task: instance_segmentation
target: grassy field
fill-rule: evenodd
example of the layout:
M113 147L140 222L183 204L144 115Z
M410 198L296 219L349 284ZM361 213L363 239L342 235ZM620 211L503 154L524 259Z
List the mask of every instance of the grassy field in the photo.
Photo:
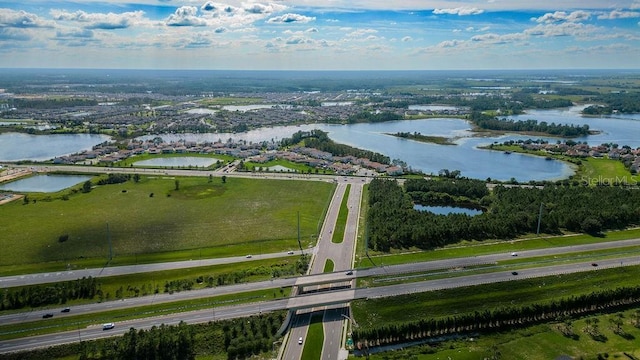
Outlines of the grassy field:
M324 265L323 273L330 273L334 271L334 263L331 259L327 259Z
M334 185L325 182L264 180L228 178L224 184L220 178L199 178L147 177L143 176L138 184L131 181L122 184L97 186L89 193L71 192L67 200L56 200L55 195L33 196L38 201L26 204L15 202L0 206L0 219L2 230L0 260L0 276L17 271L15 265L34 264L39 268L50 268L52 262L57 268L82 267L86 264L105 263L110 253L109 244L112 243L113 264L161 261L262 253L286 250L297 247L297 214L300 213L300 235L304 247L312 245L321 225ZM58 242L62 235L68 235L68 241Z

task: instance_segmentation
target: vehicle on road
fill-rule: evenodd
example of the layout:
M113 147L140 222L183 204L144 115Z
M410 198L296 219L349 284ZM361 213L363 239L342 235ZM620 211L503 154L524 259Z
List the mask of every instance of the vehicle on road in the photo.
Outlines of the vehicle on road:
M518 272L514 271L513 270L512 275L518 275Z
M512 251L511 256L515 256L514 257L519 255L515 252L513 252Z
M288 251L289 256L290 255L294 254L294 251Z
M349 275L353 275L353 271L351 270L348 271L344 274Z
M68 307L67 307L63 309L62 308L61 312L66 313L66 312L70 312L70 308Z
M50 318L54 316L53 313L46 313L42 315L42 318Z
M252 258L252 255L246 255L247 260L248 259Z
M115 324L113 323L107 323L103 324L103 330L109 330L114 328L115 326Z
M597 263L592 263L591 265L595 267L599 266L598 265Z
M299 337L298 342L299 345L302 345L303 342L303 338L301 337Z

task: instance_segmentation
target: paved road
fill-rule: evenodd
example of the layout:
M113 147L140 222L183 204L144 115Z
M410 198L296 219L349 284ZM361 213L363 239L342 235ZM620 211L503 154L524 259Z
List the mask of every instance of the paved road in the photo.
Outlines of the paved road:
M346 188L346 184L342 183L338 183L325 217L316 248L318 249L315 254L311 265L310 274L322 274L324 271L324 267L327 260L331 258L335 249L331 246L333 233ZM284 344L284 351L280 359L291 360L296 360L301 358L304 347L299 344L299 337L303 338L303 345L307 335L309 321L302 321L297 318L302 317L306 318L310 316L307 310L296 312L293 318L293 322L299 325L291 328ZM336 269L334 262L334 269Z
M0 316L0 324L6 324L30 321L47 321L40 318L44 312L54 312L56 317L63 316L68 316L119 309L138 307L153 304L163 303L251 291L305 284L310 285L326 283L335 283L345 279L350 280L357 276L361 278L370 276L391 275L397 275L401 277L407 274L446 269L455 269L482 264L492 264L499 261L515 259L510 253L500 253L480 256L387 266L366 269L354 270L354 275L345 275L344 271L293 278L280 278L267 281L233 285L168 294L163 293L154 295L123 300L74 306L71 313L59 313L62 308L58 307ZM523 251L517 253L519 259L526 258L567 254L580 252L619 248L621 256L627 256L630 252L623 248L640 245L640 239L627 240L554 248Z
M108 331L103 331L99 325L67 332L2 341L0 343L0 353L26 350L36 347L41 347L121 334L125 332L131 327L138 329L146 329L154 325L164 324L176 324L182 321L189 323L203 323L208 321L231 318L244 317L260 313L284 309L311 308L328 305L337 305L347 303L356 299L362 299L394 296L413 293L439 290L451 288L517 280L577 272L596 271L600 269L624 266L640 265L640 258L633 256L598 261L598 266L593 266L591 261L579 263L524 269L518 269L518 275L513 275L510 270L491 273L425 281L372 288L350 289L317 293L289 298L263 302L216 308L214 315L211 309L175 314L154 318L138 319L116 324L116 328ZM296 347L298 337L304 337L304 331L295 333L300 328L304 326L305 320L301 318L296 320L293 333Z
M298 256L300 252L299 250L292 253L284 252L254 255L250 258L243 256L209 259L205 259L182 261L135 265L85 269L80 269L64 271L19 275L0 277L0 288L31 285L55 282L75 280L84 277L99 277L116 276L130 274L180 269L209 266L276 258L291 256ZM304 251L313 251L316 249L312 248Z

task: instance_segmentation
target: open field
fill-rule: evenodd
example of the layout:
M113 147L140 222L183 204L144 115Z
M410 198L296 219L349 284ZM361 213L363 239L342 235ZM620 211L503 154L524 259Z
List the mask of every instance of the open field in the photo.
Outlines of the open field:
M120 265L134 261L147 262L177 260L175 252L185 259L282 251L297 247L297 214L300 213L300 235L304 247L312 245L321 225L334 185L322 182L244 179L238 178L229 179L224 183L219 179L197 178L142 177L139 183L131 181L121 184L97 186L89 193L71 192L68 200L48 200L56 197L33 195L28 197L38 201L25 205L21 202L13 202L0 207L3 235L0 241L0 275L12 272L11 265L45 263L37 268L47 268L47 262L71 267L84 267L87 260L104 265L109 256L111 242L112 264ZM62 235L68 235L68 241L59 242Z

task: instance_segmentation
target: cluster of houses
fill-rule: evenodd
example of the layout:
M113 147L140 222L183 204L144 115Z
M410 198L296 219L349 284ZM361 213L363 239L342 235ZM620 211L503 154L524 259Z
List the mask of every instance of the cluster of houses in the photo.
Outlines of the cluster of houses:
M53 158L53 164L87 164L92 165L100 163L114 164L136 155L149 154L199 154L228 155L241 160L259 163L264 163L277 159L282 159L297 163L301 163L319 169L326 169L340 175L347 175L356 173L361 169L368 169L380 174L396 176L404 173L403 167L378 163L367 159L350 156L338 157L326 152L311 148L301 147L294 147L289 150L277 150L277 144L269 142L255 143L247 143L243 141L211 142L199 143L183 140L176 142L164 142L158 139L151 140L130 140L127 145L123 148L107 142L95 146L91 149L70 155Z
M610 159L620 160L630 167L631 173L636 173L640 172L640 148L634 150L628 146L624 146L620 147L616 144L603 144L595 146L590 146L585 143L554 143L531 143L521 143L522 148L528 150L540 150L555 154L560 154L571 157L580 158L585 158L589 157L600 158L606 157Z

